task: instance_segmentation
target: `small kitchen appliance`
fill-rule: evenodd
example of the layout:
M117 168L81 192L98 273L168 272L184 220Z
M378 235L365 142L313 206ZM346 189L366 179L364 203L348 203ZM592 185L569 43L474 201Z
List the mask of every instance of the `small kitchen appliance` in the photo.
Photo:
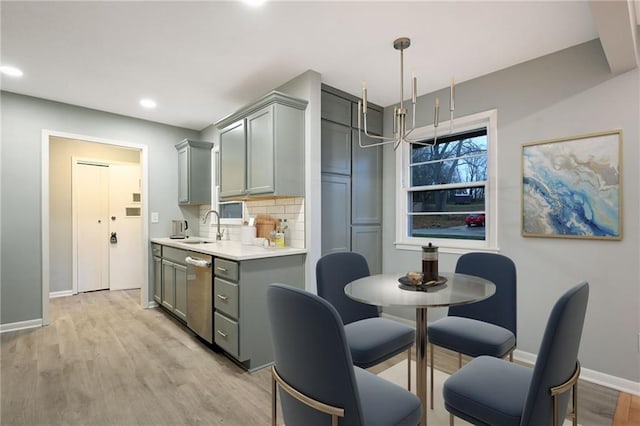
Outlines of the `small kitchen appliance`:
M188 225L187 221L181 220L172 220L172 233L170 237L172 239L184 239L186 236L186 230L188 229Z

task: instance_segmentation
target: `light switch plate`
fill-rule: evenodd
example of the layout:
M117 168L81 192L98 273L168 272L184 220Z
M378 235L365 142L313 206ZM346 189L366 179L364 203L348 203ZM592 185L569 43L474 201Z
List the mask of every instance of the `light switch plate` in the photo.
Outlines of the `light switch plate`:
M159 213L157 212L152 212L151 215L151 223L158 223L159 221Z

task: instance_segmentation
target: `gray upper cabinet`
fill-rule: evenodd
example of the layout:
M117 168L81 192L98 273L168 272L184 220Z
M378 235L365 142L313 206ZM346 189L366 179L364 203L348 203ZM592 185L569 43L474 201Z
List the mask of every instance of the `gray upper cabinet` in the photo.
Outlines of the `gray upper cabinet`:
M256 194L271 193L275 191L275 172L274 168L275 158L274 112L275 106L271 105L251 115L246 119L247 131L247 192L250 194Z
M223 129L220 133L220 156L223 161L220 161L219 192L220 198L242 196L245 194L246 186L246 148L245 123L244 119L232 124Z
M216 125L220 130L220 196L222 200L261 198L267 198L279 196L304 196L304 111L308 102L276 92L271 92L252 105L220 121Z
M175 146L178 152L178 202L182 205L190 205L209 204L211 201L211 151L213 144L209 142L197 141L185 139Z

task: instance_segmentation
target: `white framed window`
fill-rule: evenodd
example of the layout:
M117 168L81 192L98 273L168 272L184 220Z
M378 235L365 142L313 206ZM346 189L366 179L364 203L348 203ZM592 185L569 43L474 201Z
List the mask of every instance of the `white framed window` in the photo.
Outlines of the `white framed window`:
M449 122L440 122L435 146L403 143L396 153L396 249L419 250L430 242L446 251L461 252L468 250L497 250L497 109L455 119L452 128ZM411 135L412 139L429 143L434 142L434 125L417 128Z
M223 201L219 201L219 184L220 162L220 155L219 148L217 145L213 150L213 162L214 166L213 177L213 190L211 208L216 210L219 212L221 224L236 225L242 225L244 220L245 212L245 206L244 202L238 201L231 201L227 202Z

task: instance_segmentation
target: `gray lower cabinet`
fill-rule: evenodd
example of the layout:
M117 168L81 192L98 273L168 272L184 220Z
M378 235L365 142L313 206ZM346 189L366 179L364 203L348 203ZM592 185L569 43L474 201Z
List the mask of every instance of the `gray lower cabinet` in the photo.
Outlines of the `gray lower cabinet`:
M154 293L153 294L155 302L159 305L162 303L162 261L161 257L153 256L153 289Z
M305 254L256 259L243 260L238 262L222 258L214 258L214 342L245 368L251 371L261 368L273 361L273 350L271 341L266 299L266 292L269 284L276 282L304 288L304 272Z
M382 273L382 251L381 253L382 230L381 226L377 225L373 226L358 226L354 225L351 229L351 247L352 251L363 255L367 261L369 268L371 274L377 274Z
M163 251L162 268L162 298L161 305L171 313L183 321L187 321L187 266L183 263L188 251L177 249L170 247L164 247Z
M162 302L162 246L158 244L152 243L151 246L152 251L153 277L153 295L155 302L160 306Z
M176 264L174 268L175 274L175 299L174 314L186 322L187 320L187 266Z
M162 306L170 311L174 311L175 299L175 284L174 263L163 259L162 264L163 269L162 276L163 276L162 283Z

